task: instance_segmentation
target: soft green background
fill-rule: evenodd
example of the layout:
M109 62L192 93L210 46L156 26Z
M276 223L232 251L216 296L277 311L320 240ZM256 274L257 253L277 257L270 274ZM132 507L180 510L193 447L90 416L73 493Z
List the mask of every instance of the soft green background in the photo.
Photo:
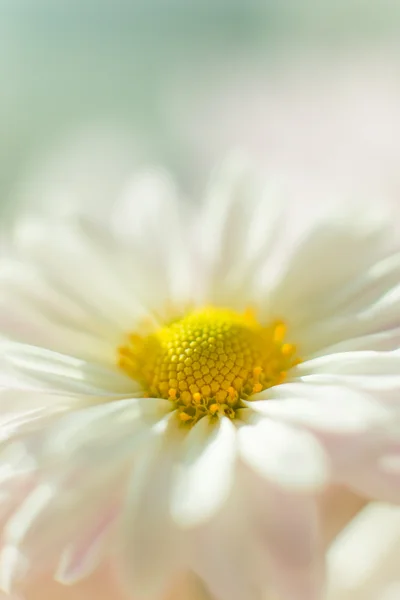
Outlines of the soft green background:
M0 4L0 191L3 210L16 196L15 191L48 156L61 151L63 144L69 144L70 154L74 137L81 134L86 141L100 129L106 137L110 134L109 150L123 172L125 164L151 161L165 164L176 172L183 183L189 186L208 167L197 153L197 142L187 122L198 119L198 108L226 78L230 83L237 73L249 72L253 80L267 81L272 73L303 57L325 57L328 64L333 56L367 50L370 54L382 46L396 57L399 29L400 3L380 1L293 2L241 0L210 1L134 0L125 3L120 0L98 1L76 0L60 3L52 1L2 0ZM202 126L206 138L208 128L214 135L220 124L209 113ZM248 116L245 110L237 118L245 123Z

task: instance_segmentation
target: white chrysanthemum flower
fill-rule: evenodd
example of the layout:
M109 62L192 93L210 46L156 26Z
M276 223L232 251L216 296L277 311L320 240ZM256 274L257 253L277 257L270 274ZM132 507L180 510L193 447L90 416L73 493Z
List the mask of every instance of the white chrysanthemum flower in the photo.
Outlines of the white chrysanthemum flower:
M269 586L282 598L312 600L320 593L323 561L318 543L316 496L330 481L347 485L360 492L390 499L399 499L399 435L395 418L400 406L399 296L400 253L395 251L389 224L364 210L316 215L301 220L294 206L281 208L258 181L231 163L214 182L201 209L185 214L166 178L152 176L135 185L116 208L107 228L83 218L30 220L18 229L1 271L1 433L4 444L1 476L4 526L0 581L7 590L27 573L52 568L60 581L72 583L92 571L106 552L115 555L136 598L161 598L183 571L194 573L218 600L259 600Z

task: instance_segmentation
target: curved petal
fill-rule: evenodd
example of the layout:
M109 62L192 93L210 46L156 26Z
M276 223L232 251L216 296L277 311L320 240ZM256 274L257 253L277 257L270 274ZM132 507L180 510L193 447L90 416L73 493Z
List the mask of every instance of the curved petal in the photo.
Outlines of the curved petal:
M107 544L110 540L110 534L121 508L118 504L110 505L99 514L92 527L83 535L78 536L78 539L73 539L66 547L62 553L55 576L55 579L61 583L71 585L84 578L94 571L106 554L108 549Z
M364 463L373 461L390 447L393 427L393 413L365 392L338 385L316 385L300 383L279 386L286 389L279 394L279 387L272 393L273 397L267 400L257 400L248 403L249 409L271 419L304 429L315 437L329 457L330 467L330 477L341 480L349 474L356 473Z
M315 499L312 495L296 494L266 484L254 478L248 481L247 488L248 492L247 507L250 517L250 525L254 538L254 551L260 564L268 568L268 582L281 600L318 600L321 596L323 587L324 573L323 557L318 529L318 515Z
M54 569L66 548L70 546L71 540L75 540L93 527L98 513L103 511L109 499L109 485L116 491L118 476L110 478L107 472L102 489L99 485L80 481L80 492L49 483L39 484L30 494L9 520L4 530L4 545L0 557L0 563L6 557L12 548L22 556L32 572L38 572L44 569ZM3 568L2 575L3 579L0 583L1 587L11 589L18 583L18 564L14 564L8 572Z
M173 404L167 400L155 398L135 398L115 401L90 407L70 414L60 418L54 426L48 429L40 451L51 461L63 460L67 467L72 459L76 460L81 465L97 464L102 458L109 460L114 456L120 460L124 457L129 457L145 441L153 435L153 429L158 427L163 418L173 410Z
M291 335L298 341L303 355L320 354L322 350L336 344L343 343L349 340L370 334L378 334L383 331L396 329L399 322L398 316L400 309L400 285L392 289L387 290L379 300L360 311L347 314L334 313L328 318L320 320L315 318L307 324L291 331Z
M118 238L123 240L140 259L145 267L141 274L146 277L148 273L154 282L152 295L146 294L146 299L151 307L156 299L162 296L170 302L188 300L193 283L193 270L191 264L190 247L189 243L191 231L190 219L184 219L183 211L186 207L180 201L173 183L165 172L153 169L139 174L128 186L123 196L117 204L113 217L112 226Z
M391 422L392 418L391 414L377 402L360 392L343 387L335 386L313 386L300 383L297 389L293 383L293 391L290 397L265 400L255 400L247 404L251 409L273 419L277 419L302 426L314 431L335 433L343 437L367 431L374 427L381 427Z
M83 398L57 395L54 396L45 395L41 392L25 391L10 389L0 389L0 442L8 441L26 435L46 426L67 412L84 407L89 402Z
M361 465L347 482L349 486L368 498L395 503L400 503L400 451L395 455L387 455L381 456L373 461L369 461L367 464Z
M59 419L58 423L49 429L38 447L26 446L25 453L37 461L34 471L35 486L25 499L19 499L20 505L8 521L3 533L6 552L13 548L28 561L31 569L56 568L61 556L65 558L72 541L80 539L97 527L99 520L115 503L119 503L124 492L127 475L137 451L154 433L160 418L159 399L148 399L143 403L139 398L133 400L116 402L83 410ZM18 570L2 574L10 583L18 575Z
M376 220L376 215L368 214L364 212L362 216L358 215L356 220L350 218L343 221L343 214L339 217L333 218L317 221L313 230L309 231L293 248L291 257L277 287L272 291L268 305L273 312L285 315L294 328L308 321L314 322L330 314L329 308L335 302L337 290L341 290L346 284L351 283L358 274L374 264L379 256L382 256L387 228L382 221ZM353 260L347 260L350 255Z
M182 564L182 543L181 534L171 517L167 500L169 494L180 437L179 433L171 430L164 435L154 437L147 449L138 456L131 478L130 488L128 492L122 525L122 538L119 553L123 569L123 576L134 597L139 599L144 598L156 599L165 597L166 592Z
M70 394L90 394L99 396L112 395L131 395L140 394L140 386L133 380L126 376L116 368L108 368L100 364L92 363L70 356L64 355L44 349L15 342L3 341L0 345L0 350L3 356L2 365L3 372L14 374L21 382L21 388L31 387L35 385L57 393Z
M400 347L400 327L395 327L394 329L390 329L373 333L369 333L355 337L348 338L334 344L334 345L319 349L315 356L336 354L345 352L364 351L393 351ZM314 358L312 355L310 358Z
M207 193L201 223L202 250L207 272L207 301L216 304L223 305L227 304L241 310L248 301L243 292L251 290L259 273L259 268L263 266L277 237L279 229L277 225L281 217L282 209L281 203L276 201L276 193L257 177L255 171L244 157L236 153L229 158L216 173Z
M128 280L121 269L121 247L105 233L100 239L94 225L87 222L82 218L71 218L62 220L52 219L27 219L20 224L15 234L15 247L21 261L32 268L39 275L39 279L69 302L83 310L89 322L94 322L112 337L116 334L120 335L128 332L138 315L143 315L143 311L138 307L137 296L133 296L127 284Z
M257 473L268 480L286 488L317 489L325 484L328 473L327 459L322 447L314 436L309 433L297 429L283 423L266 418L262 418L252 424L246 424L238 431L240 454L243 460Z
M228 497L232 486L236 459L236 430L231 421L225 417L216 422L212 422L205 416L191 429L183 443L182 454L175 473L170 500L171 509L174 520L180 525L186 527L196 525L207 520L218 510Z
M0 268L0 336L16 341L32 345L41 346L51 350L73 355L79 358L111 364L115 359L115 348L122 340L118 329L112 331L107 327L89 310L44 280L36 267L16 261L3 259Z
M337 374L359 376L357 375L374 376L400 374L400 351L397 350L389 352L363 351L355 352L345 352L327 355L306 361L297 366L293 373L294 377L318 374Z
M212 597L221 600L263 600L268 585L268 566L264 560L261 579L257 574L254 562L256 551L253 532L249 527L249 506L242 502L245 488L242 481L236 480L233 490L227 502L224 506L224 510L214 516L211 520L190 532L188 551L191 567L204 581L211 593Z

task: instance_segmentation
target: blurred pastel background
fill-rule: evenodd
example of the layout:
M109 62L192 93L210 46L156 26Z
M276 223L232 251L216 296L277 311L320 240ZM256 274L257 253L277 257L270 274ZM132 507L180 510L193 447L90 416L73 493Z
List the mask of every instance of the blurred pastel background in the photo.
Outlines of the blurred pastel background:
M233 146L245 147L269 171L288 180L300 198L347 192L395 198L399 192L400 118L400 2L385 0L290 1L268 0L192 0L71 0L59 4L50 0L2 0L0 7L0 175L1 213L8 216L22 203L93 202L100 213L118 192L126 176L142 164L162 164L173 170L182 188L190 195L198 195L211 167Z

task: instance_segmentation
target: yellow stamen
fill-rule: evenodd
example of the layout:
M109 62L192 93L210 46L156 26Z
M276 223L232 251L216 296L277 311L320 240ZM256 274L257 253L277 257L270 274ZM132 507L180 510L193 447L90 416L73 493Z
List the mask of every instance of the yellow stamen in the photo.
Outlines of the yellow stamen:
M285 337L287 328L286 327L285 323L281 322L277 322L275 325L274 330L274 341L277 342L282 342Z
M293 344L285 342L286 325L281 321L265 326L258 323L254 311L250 309L241 314L228 309L208 307L200 310L190 312L148 335L130 334L126 345L118 348L117 364L129 375L143 385L144 395L169 399L175 405L179 419L182 423L193 424L204 416L214 417L220 414L235 419L237 409L243 405L242 401L265 389L281 383L286 379L287 371L300 362Z

